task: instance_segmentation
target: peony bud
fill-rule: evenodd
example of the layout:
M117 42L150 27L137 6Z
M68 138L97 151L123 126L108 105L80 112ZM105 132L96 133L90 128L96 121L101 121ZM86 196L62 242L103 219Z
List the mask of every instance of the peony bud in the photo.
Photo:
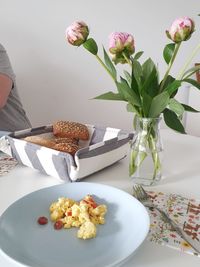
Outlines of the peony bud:
M75 46L79 46L83 44L86 41L89 34L89 29L86 23L85 23L81 21L76 21L70 25L66 30L66 37L69 43Z
M127 63L127 62L123 54L129 59L132 54L134 53L135 49L134 44L134 40L133 36L127 33L119 32L113 32L109 37L109 50L112 56L112 60L116 63L114 64L120 63L125 64L123 63Z
M191 36L195 29L194 30L195 26L194 21L188 17L184 17L182 18L176 19L172 24L168 32L167 30L166 33L168 37L169 38L176 43L177 43L188 40Z

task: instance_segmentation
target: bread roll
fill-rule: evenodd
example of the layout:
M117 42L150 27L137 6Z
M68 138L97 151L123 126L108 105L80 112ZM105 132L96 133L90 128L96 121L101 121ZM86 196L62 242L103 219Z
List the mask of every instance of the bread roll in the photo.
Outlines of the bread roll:
M36 136L28 136L23 139L24 140L28 142L49 148L54 149L58 151L69 153L69 154L74 155L79 148L77 139L69 138L51 138Z
M66 138L59 137L56 137L52 138L52 140L53 141L57 144L62 143L72 143L78 145L78 141L80 140L74 138L64 137Z
M54 149L59 151L68 153L72 155L73 157L74 155L78 150L79 149L78 145L71 143L58 143L54 145L53 148Z
M60 137L65 138L65 137L70 138L72 138L84 140L88 140L89 138L89 132L87 127L86 126L86 125L80 123L67 121L58 121L53 124L53 133L56 137Z
M54 146L55 142L52 140L48 138L37 136L28 136L23 139L23 140L42 146L49 147L47 148L52 148Z

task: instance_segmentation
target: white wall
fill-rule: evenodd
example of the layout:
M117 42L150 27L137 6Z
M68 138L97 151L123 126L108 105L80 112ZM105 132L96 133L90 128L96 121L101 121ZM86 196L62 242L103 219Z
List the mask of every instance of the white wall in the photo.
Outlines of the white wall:
M125 103L95 100L90 99L108 90L116 90L111 79L98 63L94 57L82 48L78 49L67 44L65 40L65 28L75 20L83 20L89 24L92 36L96 39L101 50L101 45L107 46L109 34L113 31L126 31L134 34L136 45L136 50L145 50L144 58L151 57L157 62L162 75L166 67L162 57L163 46L168 42L165 31L176 17L188 15L194 18L198 27L200 19L197 15L200 11L199 3L195 0L186 1L178 0L170 0L166 1L156 0L152 1L146 0L141 1L131 0L118 1L114 0L103 0L99 1L91 0L78 0L74 1L60 0L0 0L0 27L1 43L6 47L16 73L18 86L25 107L34 126L46 124L59 119L66 119L88 123L104 125L127 129L132 129L132 115L126 112ZM184 44L173 72L176 74L185 60L187 55L199 40L199 30L197 30L192 39ZM178 97L184 100L185 92L180 92Z

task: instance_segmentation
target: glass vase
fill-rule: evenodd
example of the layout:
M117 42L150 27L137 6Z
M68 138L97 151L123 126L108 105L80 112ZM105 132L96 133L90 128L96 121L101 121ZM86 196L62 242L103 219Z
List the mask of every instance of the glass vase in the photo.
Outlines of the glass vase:
M129 170L129 174L133 181L135 183L143 185L148 186L154 185L159 182L162 176L162 161L163 147L161 138L160 133L160 124L161 118L144 118L136 117L135 122L135 135L133 139L130 147Z

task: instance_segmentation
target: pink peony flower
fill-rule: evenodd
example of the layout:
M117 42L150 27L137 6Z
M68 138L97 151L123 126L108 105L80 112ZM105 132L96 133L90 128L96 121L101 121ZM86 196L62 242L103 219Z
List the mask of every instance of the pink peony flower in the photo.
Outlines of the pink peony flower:
M75 46L79 46L85 42L86 41L89 34L89 29L86 23L82 21L76 21L70 25L66 30L66 37L69 43Z
M114 32L110 34L109 39L109 52L110 52L112 56L112 60L117 64L118 63L127 63L126 59L124 58L123 53L128 59L134 53L135 49L134 43L134 39L132 35L124 32Z
M129 54L133 54L135 49L134 44L134 40L132 35L127 33L121 32L114 32L110 34L109 39L109 51L113 54L117 54L115 53L120 52L126 49L131 53Z
M191 18L187 17L183 17L175 20L172 24L169 30L166 31L166 33L168 37L169 38L176 43L188 40L191 36L195 29L194 30L195 26L194 22Z

